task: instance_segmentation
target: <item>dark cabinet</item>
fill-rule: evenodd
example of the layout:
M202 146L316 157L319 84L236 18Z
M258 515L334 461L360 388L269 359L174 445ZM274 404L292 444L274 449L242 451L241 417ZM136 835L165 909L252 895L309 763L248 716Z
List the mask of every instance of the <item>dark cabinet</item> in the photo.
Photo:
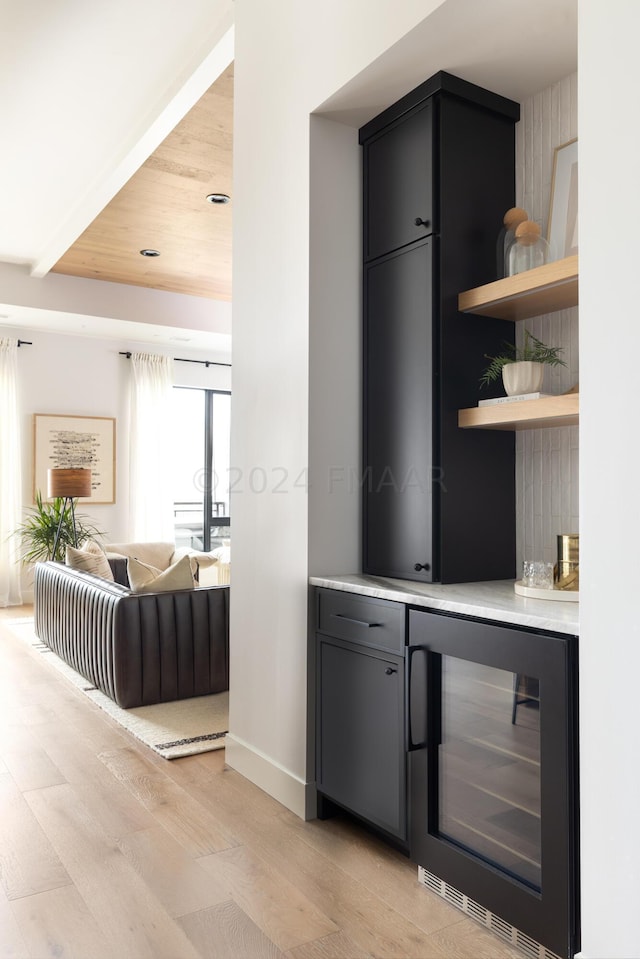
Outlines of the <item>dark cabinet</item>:
M510 627L432 611L411 610L409 616L408 680L408 737L411 811L410 855L421 867L494 915L496 927L512 925L514 943L520 934L542 944L558 956L572 956L578 947L576 681L577 638Z
M433 231L433 197L432 104L428 101L410 115L390 124L365 143L364 180L366 221L365 226L365 258L374 258L422 238Z
M406 783L404 638L405 608L401 605L321 589L317 594L318 609L316 643L317 695L317 732L316 769L317 789L321 800L328 799L401 841L406 840Z
M514 434L458 429L457 410L477 404L480 374L486 365L485 354L500 350L514 335L513 323L460 314L457 309L457 293L495 279L495 241L505 211L514 203L515 161L514 124L519 115L519 105L441 72L361 129L360 141L363 146L364 226L363 572L423 581L460 582L514 577L515 569Z
M321 819L339 806L368 823L420 866L424 884L531 955L538 955L538 943L555 956L571 958L579 948L577 637L493 622L444 611L420 608L328 588L314 589L316 668L316 781Z
M428 569L433 565L432 506L438 495L437 478L433 471L433 385L430 373L432 365L432 314L431 305L433 241L428 238L412 246L407 252L391 254L372 263L366 270L367 324L364 341L366 379L364 428L367 453L365 495L369 506L365 535L365 552L370 571L385 571L388 575L401 577L418 562Z

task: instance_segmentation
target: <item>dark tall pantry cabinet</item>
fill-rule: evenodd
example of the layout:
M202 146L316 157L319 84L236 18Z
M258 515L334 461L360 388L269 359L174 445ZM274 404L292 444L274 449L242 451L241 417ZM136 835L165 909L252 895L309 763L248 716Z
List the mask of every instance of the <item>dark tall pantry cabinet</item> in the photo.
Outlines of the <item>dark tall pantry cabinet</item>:
M519 105L441 71L362 128L364 205L364 275L363 572L422 581L460 582L512 578L515 571L514 435L506 432L458 429L457 410L478 403L479 379L489 356L502 349L505 341L514 341L513 323L458 313L457 293L494 280L496 240L505 211L515 203L515 123L519 117Z

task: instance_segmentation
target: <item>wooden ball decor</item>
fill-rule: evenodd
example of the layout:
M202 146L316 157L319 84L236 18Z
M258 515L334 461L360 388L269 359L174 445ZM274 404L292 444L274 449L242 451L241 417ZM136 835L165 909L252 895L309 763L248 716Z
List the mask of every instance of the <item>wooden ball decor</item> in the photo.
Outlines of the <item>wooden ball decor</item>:
M539 224L534 221L526 220L517 225L515 232L516 242L524 246L532 245L538 241L541 231Z
M524 209L517 207L508 209L504 216L503 221L505 228L510 231L515 231L516 227L521 223L528 220L528 214Z

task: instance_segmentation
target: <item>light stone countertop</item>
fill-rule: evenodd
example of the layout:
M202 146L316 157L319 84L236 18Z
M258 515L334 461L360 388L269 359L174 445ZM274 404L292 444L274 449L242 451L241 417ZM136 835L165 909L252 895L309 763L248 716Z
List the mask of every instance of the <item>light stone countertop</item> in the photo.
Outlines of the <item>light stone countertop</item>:
M499 622L574 635L579 635L579 603L575 602L542 600L525 598L515 594L512 580L454 584L424 584L405 580L370 576L362 574L351 574L338 576L312 576L309 581L311 585L349 592L421 607L444 610Z

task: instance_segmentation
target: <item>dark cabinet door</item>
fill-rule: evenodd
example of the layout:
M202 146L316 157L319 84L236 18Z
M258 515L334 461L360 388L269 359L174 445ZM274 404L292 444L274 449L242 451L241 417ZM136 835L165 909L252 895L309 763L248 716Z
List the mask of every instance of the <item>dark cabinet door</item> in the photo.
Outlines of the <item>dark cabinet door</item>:
M433 397L434 379L432 373L432 265L434 240L430 238L366 267L365 287L364 374L364 462L363 481L364 531L363 570L374 575L384 575L423 581L434 580L432 529L434 497L438 496L438 476L433 464Z
M317 788L323 795L399 839L406 839L406 807L404 721L404 659L331 639L318 634Z
M390 126L377 137L365 145L364 169L365 209L365 259L374 258L404 246L434 232L433 185L432 104L428 103L411 115Z
M575 731L575 638L531 631L432 612L411 609L409 623L409 740L411 780L411 859L559 956L572 956L577 944L576 795L574 743Z

